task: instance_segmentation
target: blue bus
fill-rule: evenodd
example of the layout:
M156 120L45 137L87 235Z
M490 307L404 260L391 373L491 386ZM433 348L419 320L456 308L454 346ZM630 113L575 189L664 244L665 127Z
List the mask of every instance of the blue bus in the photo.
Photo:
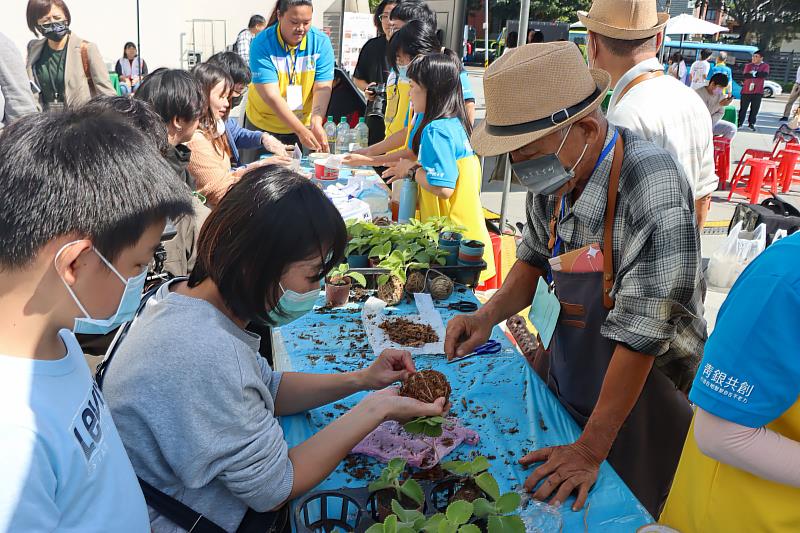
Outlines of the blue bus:
M752 55L759 48L755 46L720 43L711 43L687 41L673 39L664 43L665 51L664 56L665 60L676 52L680 52L688 68L695 60L699 60L701 51L707 49L711 51L713 59L718 51L725 51L728 57L726 64L731 68L734 78L732 82L732 91L734 98L740 99L741 85L737 81L742 79L744 66L751 61ZM772 91L764 96L771 97Z

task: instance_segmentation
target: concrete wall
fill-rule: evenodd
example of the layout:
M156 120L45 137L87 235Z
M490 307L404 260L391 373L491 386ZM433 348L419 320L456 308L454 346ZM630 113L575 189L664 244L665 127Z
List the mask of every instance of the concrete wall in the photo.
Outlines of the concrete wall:
M176 68L181 66L181 34L185 32L184 41L188 44L191 40L192 25L186 21L193 19L215 19L226 22L228 35L223 35L223 23L196 23L197 48L203 51L203 60L210 55L212 37L217 51L233 43L239 31L246 26L250 16L257 13L269 18L277 0L140 0L141 49L143 58L151 69L163 66ZM66 0L72 15L72 29L82 37L97 44L106 62L112 67L121 56L125 41L136 41L136 0ZM0 0L0 30L12 39L24 55L27 43L33 36L27 28L25 18L27 0ZM323 12L338 0L315 0L314 25L322 27Z

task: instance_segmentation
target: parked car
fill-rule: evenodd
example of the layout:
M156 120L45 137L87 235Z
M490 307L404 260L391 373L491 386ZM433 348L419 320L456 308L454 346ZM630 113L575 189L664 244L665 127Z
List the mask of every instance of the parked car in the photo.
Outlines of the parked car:
M781 95L783 90L780 84L770 80L764 80L764 98L770 98ZM732 92L735 99L741 99L741 85L734 80L733 84Z

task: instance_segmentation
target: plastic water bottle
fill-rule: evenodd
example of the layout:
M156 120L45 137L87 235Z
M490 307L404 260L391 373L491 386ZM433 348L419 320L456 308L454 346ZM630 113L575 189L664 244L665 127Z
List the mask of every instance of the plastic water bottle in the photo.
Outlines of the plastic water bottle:
M335 151L336 145L336 135L337 129L332 116L328 116L327 121L324 127L330 150Z
M336 128L336 154L344 154L348 152L349 146L348 147L350 130L346 117L342 116L340 122Z
M415 216L417 205L417 195L418 193L416 181L406 178L401 180L400 198L397 221L400 223L406 223Z
M357 148L359 149L363 149L368 147L369 139L369 131L365 121L364 117L359 118L359 122L355 128Z

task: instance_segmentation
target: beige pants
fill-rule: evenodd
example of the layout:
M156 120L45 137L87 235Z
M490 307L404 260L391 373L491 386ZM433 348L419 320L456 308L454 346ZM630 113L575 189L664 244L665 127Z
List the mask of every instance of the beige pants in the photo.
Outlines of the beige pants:
M791 110L794 103L800 96L800 83L795 83L789 96L789 98L785 107L783 115L785 117L791 117Z

